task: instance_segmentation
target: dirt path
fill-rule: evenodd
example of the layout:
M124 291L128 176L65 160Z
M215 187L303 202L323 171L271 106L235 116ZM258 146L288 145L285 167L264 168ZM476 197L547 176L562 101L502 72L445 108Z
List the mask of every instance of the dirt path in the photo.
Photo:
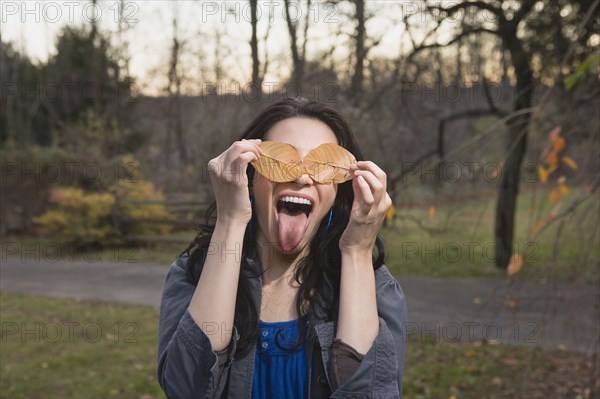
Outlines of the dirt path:
M415 334L423 339L454 340L470 341L483 339L508 343L541 346L559 346L585 352L598 351L600 331L600 287L582 284L570 284L510 283L504 280L490 280L459 278L437 278L399 275L398 279L405 292L409 310L408 334ZM83 299L92 299L158 306L168 267L163 265L149 265L137 263L67 262L28 261L10 257L2 260L0 268L0 291ZM507 303L514 299L512 306Z

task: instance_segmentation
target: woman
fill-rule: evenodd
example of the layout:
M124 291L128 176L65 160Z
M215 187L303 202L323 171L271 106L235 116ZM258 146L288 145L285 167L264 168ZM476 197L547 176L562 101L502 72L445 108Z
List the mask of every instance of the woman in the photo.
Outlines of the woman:
M251 124L240 139L208 164L216 201L210 208L195 240L171 267L166 280L161 306L158 354L158 375L160 384L169 398L197 398L397 398L401 397L406 337L405 325L407 312L402 289L383 264L384 248L378 233L391 202L386 190L386 174L373 162L364 162L350 128L337 111L322 104L304 99L287 99L266 108ZM293 146L301 159L323 143L337 144L352 153L358 162L351 167L352 179L343 183L317 182L306 171L289 182L277 183L259 174L251 164L264 156L259 146L262 141L284 142Z

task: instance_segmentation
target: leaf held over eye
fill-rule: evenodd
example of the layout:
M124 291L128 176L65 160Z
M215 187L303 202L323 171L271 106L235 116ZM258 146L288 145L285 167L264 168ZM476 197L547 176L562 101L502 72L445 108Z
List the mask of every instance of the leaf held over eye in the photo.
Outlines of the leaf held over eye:
M304 159L304 164L312 178L319 183L342 183L351 179L353 175L349 168L357 162L353 154L342 147L332 143L325 143L312 150Z
M296 150L290 145L285 143L273 141L264 141L259 146L261 154L258 160L251 162L252 166L262 175L268 179L275 182L288 182L297 179L302 173L302 162Z

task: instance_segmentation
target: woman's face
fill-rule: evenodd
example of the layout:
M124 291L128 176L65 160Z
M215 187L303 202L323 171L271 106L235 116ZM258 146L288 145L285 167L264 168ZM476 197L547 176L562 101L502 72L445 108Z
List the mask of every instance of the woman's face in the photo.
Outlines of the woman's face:
M296 254L306 247L315 233L322 219L327 215L334 202L337 191L337 184L321 184L316 182L305 173L293 182L280 183L272 182L256 172L253 181L254 207L258 222L258 238L260 243L273 246L276 250L286 255ZM325 124L319 120L301 117L294 117L277 122L265 135L263 141L277 141L287 143L294 147L302 159L313 149L324 143L337 143L337 138L331 129Z

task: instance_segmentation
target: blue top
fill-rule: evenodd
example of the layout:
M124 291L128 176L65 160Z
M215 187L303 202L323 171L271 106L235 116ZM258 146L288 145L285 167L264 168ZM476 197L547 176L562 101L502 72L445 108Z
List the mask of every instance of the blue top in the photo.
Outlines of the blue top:
M299 334L299 320L291 320L290 321L270 323L259 321L259 337L256 347L256 351L252 389L252 399L305 399L307 391L308 370L304 347L303 343L292 351L285 350L292 348L297 342Z

